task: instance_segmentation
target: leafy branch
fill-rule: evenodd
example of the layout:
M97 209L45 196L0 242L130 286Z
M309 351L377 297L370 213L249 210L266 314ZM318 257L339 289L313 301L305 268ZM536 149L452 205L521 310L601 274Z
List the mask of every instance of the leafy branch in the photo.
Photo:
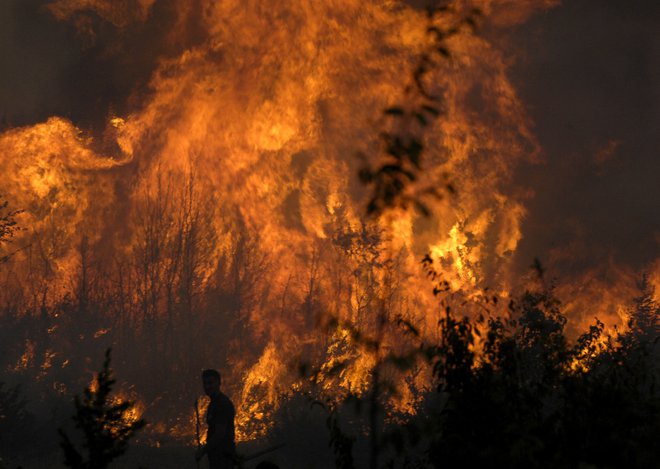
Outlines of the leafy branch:
M420 189L414 193L408 188L418 182L419 175L423 170L423 156L424 150L423 131L442 114L442 96L434 92L430 85L432 73L439 67L442 62L453 58L446 42L452 37L467 29L472 32L476 27L476 20L480 15L480 11L476 9L471 10L466 14L459 13L449 2L427 8L427 44L412 72L410 83L405 87L404 100L408 105L398 105L389 107L383 111L384 129L379 136L381 151L376 164L372 164L366 154L358 152L358 156L364 163L359 172L360 181L371 189L366 209L368 214L377 215L390 208L399 208L406 209L411 206L426 216L431 214L424 198L441 199L444 192L452 194L456 191L447 174L439 188L434 185Z

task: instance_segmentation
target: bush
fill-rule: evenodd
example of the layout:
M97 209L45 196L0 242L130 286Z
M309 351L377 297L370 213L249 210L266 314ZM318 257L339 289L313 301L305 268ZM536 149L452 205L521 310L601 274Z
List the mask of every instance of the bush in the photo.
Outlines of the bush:
M105 469L111 461L124 453L128 446L128 442L135 432L144 427L145 423L143 419L132 417L131 413L134 409L134 403L129 401L112 399L110 394L115 381L112 377L110 366L110 348L106 352L103 368L96 376L94 389L91 385L85 389L82 399L78 396L74 397L75 413L73 417L76 428L82 430L84 438L83 447L88 451L86 460L76 448L62 428L58 430L61 438L61 444L65 457L65 465L74 469Z

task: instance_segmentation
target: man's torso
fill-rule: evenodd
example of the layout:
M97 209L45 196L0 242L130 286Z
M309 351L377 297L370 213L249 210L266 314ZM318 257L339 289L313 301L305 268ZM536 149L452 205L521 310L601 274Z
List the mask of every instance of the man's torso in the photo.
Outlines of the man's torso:
M235 410L233 405L229 398L221 392L217 397L212 398L207 411L206 420L208 426L207 441L218 431L222 428L227 428L221 439L219 447L213 452L223 456L229 456L234 454L235 449L234 436L235 438L234 424Z

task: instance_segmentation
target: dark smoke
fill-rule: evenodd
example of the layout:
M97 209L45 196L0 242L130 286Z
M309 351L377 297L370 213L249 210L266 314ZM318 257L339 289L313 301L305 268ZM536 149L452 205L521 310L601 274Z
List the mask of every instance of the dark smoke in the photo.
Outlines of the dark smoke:
M571 0L533 19L517 31L511 40L522 57L513 70L514 81L536 124L536 132L544 152L544 163L521 169L518 180L533 189L535 195L526 203L530 213L523 227L524 237L517 255L521 267L526 268L535 255L555 262L559 272L578 272L611 259L638 270L656 259L660 251L660 160L657 155L660 143L660 6L656 0L610 1Z
M68 21L57 21L46 7L50 2L46 0L5 0L0 6L0 29L3 35L0 41L0 103L0 128L21 126L43 121L54 115L69 118L78 126L95 134L102 132L110 115L124 115L138 107L148 92L151 75L162 58L175 56L205 39L196 2L191 3L182 20L174 2L156 2L145 21L136 21L126 28L119 28L91 11L81 11ZM176 23L176 38L172 35Z

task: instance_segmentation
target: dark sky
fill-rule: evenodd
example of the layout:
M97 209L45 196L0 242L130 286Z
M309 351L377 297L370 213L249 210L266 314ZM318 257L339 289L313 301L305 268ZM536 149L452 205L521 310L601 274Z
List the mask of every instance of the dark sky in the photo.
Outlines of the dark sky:
M84 129L102 131L106 124L109 112L124 116L128 110L138 107L135 101L142 97L158 60L162 57L176 55L203 38L194 32L200 29L192 25L177 36L175 42L169 37L175 17L173 2L155 2L147 22L137 22L129 28L120 29L94 15L85 16L93 21L94 37L78 33L76 27L67 22L56 21L45 6L50 0L0 0L0 124L0 129L7 126L19 126L42 121L53 115L67 117Z
M656 0L569 0L558 7L535 17L516 32L514 39L521 56L513 70L513 80L535 123L535 131L543 149L545 163L521 168L517 180L533 188L535 196L526 203L530 214L523 227L524 238L518 254L520 262L527 265L534 256L557 263L557 267L579 270L589 264L604 262L610 255L617 261L640 269L660 255L660 3Z
M60 111L66 111L68 97L62 91L66 84L68 72L76 67L79 58L79 45L69 26L57 22L45 11L39 11L39 6L44 1L26 0L1 0L0 5L0 125L22 125L40 121Z
M535 195L524 202L530 212L522 229L525 237L516 256L522 269L536 256L564 270L576 271L613 256L616 261L639 268L660 256L660 0L566 0L562 5L536 16L509 36L511 52L518 57L511 76L533 119L543 151L543 163L521 167L515 183L532 189ZM156 56L173 53L200 38L184 38L168 50L152 51L167 32L168 11L152 12L159 22L150 21L126 37L107 37L118 34L114 28L99 29L99 40L83 49L72 25L57 22L42 8L43 0L1 0L0 5L0 128L39 122L53 115L68 117L85 129L102 129L112 109L121 116L138 88L147 84ZM102 49L106 38L119 45L111 50ZM121 47L131 47L129 55Z

